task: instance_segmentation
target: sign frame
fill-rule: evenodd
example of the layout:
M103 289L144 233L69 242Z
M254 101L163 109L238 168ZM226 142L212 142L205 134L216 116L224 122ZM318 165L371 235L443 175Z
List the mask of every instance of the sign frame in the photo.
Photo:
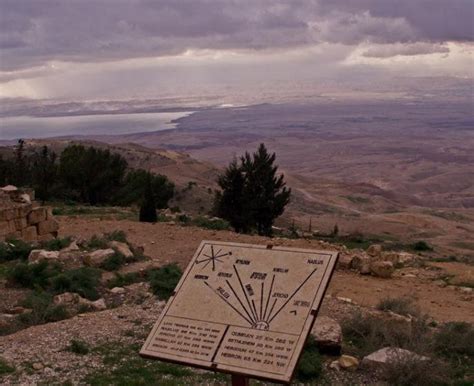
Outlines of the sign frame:
M334 273L339 256L339 252L333 251L306 249L280 246L247 244L231 242L203 240L197 249L169 299L154 325L140 351L140 356L146 358L218 372L279 383L287 384L291 382L306 341L312 329L329 284ZM327 255L328 261L311 303L311 307L302 328L301 332L295 342L292 354L287 366L292 368L291 373L286 372L285 375L261 375L266 372L249 369L240 372L233 366L214 362L217 353L220 349L230 325L229 324L220 337L211 361L205 361L189 357L178 360L174 354L165 355L148 349L155 337L157 331L165 317L172 318L168 313L176 297L186 281L195 264L201 262L197 260L206 245L222 247L247 248L270 251L285 253L284 252L314 255ZM208 263L217 263L213 260L209 259ZM209 320L209 324L218 323ZM305 281L310 278L312 272Z

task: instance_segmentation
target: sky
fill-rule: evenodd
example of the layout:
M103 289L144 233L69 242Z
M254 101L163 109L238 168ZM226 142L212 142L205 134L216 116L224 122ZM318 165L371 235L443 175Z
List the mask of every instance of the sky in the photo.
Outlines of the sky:
M134 98L150 98L162 96L207 95L218 91L232 93L257 92L264 97L266 90L310 85L316 90L350 84L370 90L384 84L390 87L400 78L429 78L426 82L432 85L434 80L449 77L472 81L474 77L474 0L125 0L0 0L0 98L21 98L67 100L107 100Z

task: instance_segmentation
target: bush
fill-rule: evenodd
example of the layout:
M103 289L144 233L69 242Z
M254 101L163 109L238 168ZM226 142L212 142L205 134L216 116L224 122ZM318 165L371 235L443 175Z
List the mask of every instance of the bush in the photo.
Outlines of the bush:
M107 282L107 284L108 288L121 287L122 287L135 283L139 282L141 278L139 274L140 273L134 272L124 274L116 273L114 278L113 278Z
M32 245L21 240L16 240L12 239L4 242L0 242L0 262L4 262L18 259L25 260L27 259L30 253L33 248Z
M104 237L96 236L98 235L93 235L85 245L87 249L91 250L104 249L108 248L108 244L109 240L108 240Z
M11 366L2 358L0 358L0 376L10 373L11 373L15 371L15 368Z
M53 293L74 292L90 300L96 300L100 297L97 288L99 284L101 274L99 270L91 267L82 267L80 268L63 272L56 275L50 279L51 285L50 287Z
M200 227L213 230L228 230L230 229L230 225L228 221L221 219L209 219L205 217L199 216L193 220L193 224Z
M25 288L40 289L47 289L50 283L50 279L60 273L60 267L56 264L50 264L46 261L41 261L34 264L19 263L7 272L7 276L8 280Z
M434 362L430 360L421 360L415 357L403 357L396 361L387 363L383 368L381 376L389 385L406 386L410 386L414 385L421 386L426 386L445 385L450 383L449 372L445 365L436 361Z
M415 316L419 316L420 312L418 307L414 303L412 299L406 298L385 298L378 303L376 307L378 310L387 311L391 311L397 314L401 315L410 316L408 315Z
M151 287L155 295L157 295L159 299L166 300L171 296L174 290L180 279L182 272L178 265L173 263L174 264L169 264L159 268L149 271L148 275L148 279Z
M72 339L69 346L67 347L67 351L73 352L73 353L81 355L85 355L89 353L90 349L87 343L83 341Z
M344 338L349 344L348 350L359 356L364 356L382 348L387 346L398 347L418 352L422 352L428 349L429 345L429 341L428 328L424 319L415 319L403 326L397 321L393 320L381 319L374 316L368 316L364 315L360 312L356 312L349 317L343 320L342 326Z
M304 347L303 352L299 360L296 370L296 376L299 380L304 382L316 379L321 375L322 369L322 358L318 350L316 343L312 337L310 336Z
M105 238L110 241L116 241L120 242L127 243L126 233L124 231L120 230L116 230L105 234Z
M418 251L433 251L433 249L429 244L424 241L419 241L411 245L413 250Z
M58 238L48 241L46 241L41 243L41 248L52 251L58 251L69 246L71 243L71 237L66 237L64 238Z
M126 260L125 256L117 252L115 254L109 257L101 264L101 268L102 268L108 271L114 271L120 268L120 267L126 263Z
M19 320L26 325L35 325L62 320L67 318L68 316L66 309L62 306L54 305L52 295L41 291L37 291L29 294L26 299L22 302L22 306L32 310L30 312L19 315Z
M435 336L435 350L440 354L446 357L451 357L474 356L474 328L469 323L463 322L452 322L443 325L439 331Z

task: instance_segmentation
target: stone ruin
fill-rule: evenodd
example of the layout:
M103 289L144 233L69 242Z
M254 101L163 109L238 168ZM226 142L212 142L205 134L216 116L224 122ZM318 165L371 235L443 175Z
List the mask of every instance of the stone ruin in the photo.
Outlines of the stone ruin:
M0 188L0 241L8 239L20 239L28 242L41 241L47 241L57 237L59 226L57 221L53 218L52 209L34 202L34 191L21 190L11 185Z

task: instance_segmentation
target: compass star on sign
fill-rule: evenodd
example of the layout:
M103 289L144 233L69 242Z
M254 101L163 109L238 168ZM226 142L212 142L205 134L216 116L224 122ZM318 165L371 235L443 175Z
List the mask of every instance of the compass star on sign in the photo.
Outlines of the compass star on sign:
M202 254L205 258L201 260L197 260L196 263L198 265L202 263L205 263L202 268L203 269L207 267L211 262L212 264L212 271L215 271L216 266L217 262L221 262L222 264L222 260L219 259L226 256L231 256L233 252L230 252L222 253L222 249L219 249L216 253L212 244L210 247L211 252L210 255L206 254Z

